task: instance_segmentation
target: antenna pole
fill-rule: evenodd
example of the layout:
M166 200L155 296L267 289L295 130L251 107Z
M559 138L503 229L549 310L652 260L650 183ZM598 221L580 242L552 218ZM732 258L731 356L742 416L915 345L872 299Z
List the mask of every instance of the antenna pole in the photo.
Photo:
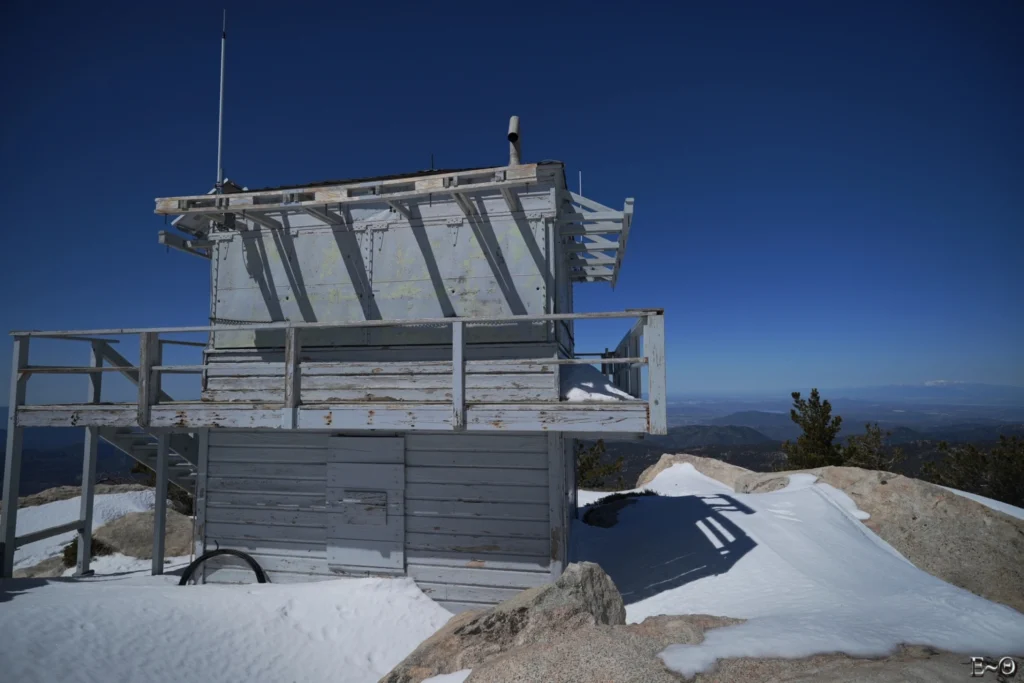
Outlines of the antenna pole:
M223 122L224 96L225 64L226 34L226 9L224 9L223 16L220 70L220 85L219 106L218 129L217 158L217 175L216 190L217 194L221 194L223 190L222 144Z
M579 193L581 197L583 195L582 190L582 172L580 169L579 174Z

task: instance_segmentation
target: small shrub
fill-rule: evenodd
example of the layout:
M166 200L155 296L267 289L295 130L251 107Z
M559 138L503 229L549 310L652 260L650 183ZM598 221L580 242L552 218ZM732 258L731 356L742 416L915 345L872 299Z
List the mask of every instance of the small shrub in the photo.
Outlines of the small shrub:
M867 423L865 434L850 437L846 446L842 449L843 465L851 467L859 467L864 469L888 471L892 472L904 460L904 454L900 448L891 447L886 443L891 432L882 433L877 423L873 425Z
M590 489L620 489L626 487L622 474L625 462L622 456L611 462L603 462L606 454L606 448L603 440L598 440L595 444L585 448L581 442L576 442L576 483L579 488Z
M168 487L168 500L172 502L175 510L187 516L194 516L194 497L184 490L176 486L172 485Z
M63 549L62 560L65 567L73 567L77 565L78 549L78 538L76 537L72 542ZM93 537L91 544L91 557L111 555L117 551L114 548Z

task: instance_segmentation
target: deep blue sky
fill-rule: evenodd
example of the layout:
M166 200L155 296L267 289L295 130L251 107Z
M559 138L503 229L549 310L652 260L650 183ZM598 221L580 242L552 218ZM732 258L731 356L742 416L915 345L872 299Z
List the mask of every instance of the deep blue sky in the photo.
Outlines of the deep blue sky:
M1024 2L1017 0L866 2L757 2L528 4L408 4L230 3L225 165L229 177L257 186L410 171L428 166L431 152L441 167L501 164L507 155L503 128L513 112L523 119L524 159L564 159L572 180L583 169L585 195L615 205L634 195L637 216L619 288L578 286L578 310L663 306L667 313L671 391L780 390L947 380L1024 384ZM0 196L5 210L0 282L4 297L0 326L6 329L205 324L209 309L206 262L157 247L153 197L206 191L214 180L220 6L80 3L59 7L8 1L2 8L0 66L3 87ZM3 360L0 381L6 392L9 361ZM593 344L614 344L621 329Z

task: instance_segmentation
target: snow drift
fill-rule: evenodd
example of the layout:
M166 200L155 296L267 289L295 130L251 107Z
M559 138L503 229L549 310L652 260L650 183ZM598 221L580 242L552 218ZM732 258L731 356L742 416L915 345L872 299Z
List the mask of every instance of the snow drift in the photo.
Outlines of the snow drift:
M986 600L922 572L858 521L865 516L840 490L798 476L786 489L764 494L734 494L730 488L697 472L690 463L674 465L659 475L647 486L664 497L640 497L618 513L619 524L607 529L576 523L574 545L575 559L597 562L610 574L627 602L627 620L634 623L655 615L700 613L747 619L744 624L711 630L702 644L669 646L661 655L668 666L687 677L712 666L717 659L740 657L801 657L838 651L856 656L884 656L903 644L924 645L946 650L999 656L1024 650L1024 614Z

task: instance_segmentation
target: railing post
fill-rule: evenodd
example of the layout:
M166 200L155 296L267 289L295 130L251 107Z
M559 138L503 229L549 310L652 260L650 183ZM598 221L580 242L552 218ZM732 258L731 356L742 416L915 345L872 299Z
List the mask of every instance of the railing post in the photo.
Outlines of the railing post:
M170 436L167 432L158 433L157 448L155 500L154 505L154 530L152 560L152 575L163 574L164 566L164 559L167 507L169 444Z
M90 574L90 568L92 537L92 527L97 464L97 452L99 435L97 426L86 426L85 434L80 512L79 518L83 524L78 533L78 553L76 571L77 577ZM91 404L99 404L101 399L102 373L96 372L89 375L89 386L87 402ZM90 348L90 367L99 368L103 366L102 343L93 341Z
M653 434L667 434L667 403L666 399L667 387L665 355L665 344L664 317L663 313L656 313L647 316L645 325L643 346L648 365L649 432Z
M638 398L642 396L642 383L641 378L642 368L638 365L630 365L625 366L629 379L630 394ZM627 357L641 357L640 349L641 343L641 339L640 335L635 335L630 340L627 351Z
M22 446L23 428L17 426L17 411L25 402L25 386L29 375L22 375L21 370L28 365L29 336L15 336L13 340L13 356L9 397L6 442L5 471L3 485L3 499L0 503L0 524L2 531L0 538L0 579L13 577L14 559L17 532L17 517L22 457Z
M140 332L140 353L138 391L138 423L140 427L146 428L150 426L151 407L156 404L160 395L160 387L161 381L160 374L153 374L152 367L161 363L161 347L157 332Z
M197 451L198 460L194 501L195 526L196 532L194 553L197 558L206 552L206 540L205 525L206 525L208 464L209 442L209 428L203 428L197 433L198 445ZM201 569L201 577L205 577L205 570ZM202 579L197 583L203 583Z
M452 424L454 430L464 430L466 425L465 414L465 360L464 325L462 321L454 321L452 325L452 372L453 380L452 402L453 409Z
M300 357L301 348L298 336L298 329L294 327L287 327L285 333L285 362L284 375L285 379L284 394L284 404L282 414L282 429L295 429L297 425L297 410L300 402L301 388Z

